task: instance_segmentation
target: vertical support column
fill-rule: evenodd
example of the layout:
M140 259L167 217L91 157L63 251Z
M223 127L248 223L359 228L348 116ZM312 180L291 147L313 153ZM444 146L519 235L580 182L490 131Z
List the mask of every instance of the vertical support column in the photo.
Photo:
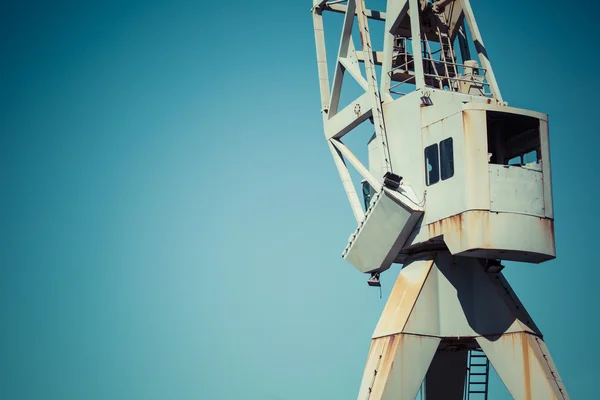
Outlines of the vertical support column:
M550 141L549 136L548 121L541 120L539 121L540 139L540 152L542 167L544 195L544 206L545 216L548 218L554 218L553 207L552 180L550 156Z
M421 90L425 88L425 84L423 63L423 59L421 49L421 33L419 12L420 8L417 0L409 0L412 43L413 61L414 65L416 90Z
M408 1L406 0L399 1L395 0L388 0L386 8L386 18L384 34L384 43L382 69L381 82L381 86L380 90L383 99L388 100L393 100L389 92L391 85L391 77L390 73L392 68L393 46L394 40L394 32L396 31L397 27L406 14L408 9Z
M365 70L367 77L369 91L373 103L372 116L376 135L382 143L381 150L383 154L382 161L383 167L381 170L388 172L392 171L391 159L388 146L381 99L378 87L373 51L366 12L364 0L348 0L348 9L349 11L352 3L356 5L356 13L360 29L364 58Z
M317 60L319 83L321 99L321 110L324 120L326 119L329 108L330 98L330 93L328 72L325 41L323 23L322 10L317 8L313 9L313 20L315 40L316 44Z
M469 0L459 0L463 8L465 16L469 26L475 46L476 50L478 53L482 67L486 70L486 79L490 86L491 91L494 98L501 102L503 101L495 76L484 45L483 40L474 17L474 15Z
M340 61L341 58L345 58L347 55L351 39L352 29L354 21L354 16L356 8L355 1L349 0L347 6L343 24L339 47L335 67L333 83L331 97L329 107L329 118L330 118L337 114L338 110L342 84L344 77L345 68Z

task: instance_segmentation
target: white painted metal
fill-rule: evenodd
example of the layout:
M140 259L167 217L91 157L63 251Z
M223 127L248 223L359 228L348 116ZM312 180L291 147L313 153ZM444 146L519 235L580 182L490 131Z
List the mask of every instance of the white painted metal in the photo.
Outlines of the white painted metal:
M437 338L403 334L398 334L373 340L358 396L358 400L380 399L385 400L414 400L419 391L423 379L439 345L441 339Z
M380 143L380 149L381 157L378 157L382 163L381 169L387 172L391 172L392 168L388 146L388 141L383 114L381 97L379 92L378 83L373 54L374 50L372 46L365 4L364 0L348 0L348 8L351 3L356 2L356 14L360 29L360 33L363 49L365 71L367 76L368 86L368 93L370 94L372 103L372 118L376 137Z
M385 398L381 392L374 392L378 388L387 387L385 394L397 400L413 399L432 359L438 344L456 342L456 352L463 352L481 347L490 360L515 399L569 399L566 391L539 331L524 307L503 277L501 273L486 273L484 269L485 263L472 258L452 256L448 251L426 253L413 261L409 261L400 273L374 333L370 351L361 386L359 399L376 399ZM411 347L403 347L401 366L393 366L403 371L402 384L397 386L388 382L392 377L384 360L391 358L390 353L401 352L396 347L398 341L408 343ZM412 360L411 369L404 367L407 358ZM435 376L437 380L443 372L438 370ZM400 355L394 355L395 363ZM445 397L426 397L436 399Z
M415 51L413 47L414 64L416 90L421 91L425 89L425 84L424 75L422 54L420 50L421 43L421 27L418 16L419 14L419 6L416 0L409 0L410 7L409 12L413 15L410 19L411 34L413 46L418 48L420 51Z
M492 337L478 337L477 341L487 356L513 398L519 400L539 399L558 400L568 400L569 396L554 364L543 339L539 336L522 332Z
M423 212L413 210L402 203L398 197L392 195L388 189L383 189L372 201L371 206L367 211L365 221L359 225L358 229L352 236L342 256L363 273L381 272L388 269L393 263L398 252L404 245L417 222L421 216Z
M328 143L330 150L332 154L341 179L356 219L359 224L363 222L365 218L361 204L357 194L356 193L352 179L342 156L338 149L330 143Z
M502 99L499 88L494 75L488 56L487 51L485 48L482 37L476 22L474 16L470 3L470 0L459 0L462 6L467 21L469 25L478 55L479 55L481 64L486 71L486 76L487 80L490 84L493 96L502 103Z
M509 260L538 263L555 258L548 118L546 114L507 106L503 100L469 0L388 0L385 12L366 9L365 0L330 2L314 0L313 14L324 132L358 226L342 256L361 272L376 274L388 269L394 261L405 265L376 329L359 399L414 398L439 343L439 351L468 351L484 345L494 354L495 364L514 362L524 365L518 355L502 358L509 335L521 335L523 345L531 346L532 337L542 349L541 334L501 274L485 273L489 260ZM543 374L556 369L542 366L528 369L533 375L529 385L507 371L503 378L516 399L534 393L541 398L567 394L557 379L546 379ZM323 19L323 12L345 13L331 87L328 76ZM363 164L341 141L360 125L372 123L373 134L367 143L368 167ZM365 91L340 110L340 93L345 79L352 79ZM369 198L364 211L345 162L349 162L364 179ZM383 49L373 48L369 21L384 21ZM437 366L454 365L464 354L440 356ZM477 50L478 60L470 59L469 39ZM361 43L352 42L353 26L361 33ZM409 356L414 358L413 371L402 369ZM429 372L432 382L446 382L437 372ZM440 395L432 394L426 400L436 400ZM540 356L527 350L521 355ZM385 372L372 376L374 368ZM489 339L494 335L501 335L502 340ZM381 74L378 78L376 66L381 65ZM539 350L548 358L547 350Z

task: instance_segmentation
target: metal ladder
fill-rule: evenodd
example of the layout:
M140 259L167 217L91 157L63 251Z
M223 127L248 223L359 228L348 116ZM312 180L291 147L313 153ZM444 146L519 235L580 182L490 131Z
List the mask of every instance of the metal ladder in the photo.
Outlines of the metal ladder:
M448 20L445 13L440 16L440 17L445 26L442 31L438 26L437 33L439 40L441 50L441 54L440 58L444 65L445 74L448 79L448 86L452 89L451 78L456 78L458 72L456 65L456 57L451 39L450 39L448 31Z
M468 359L467 374L465 385L465 400L488 400L489 374L489 361L483 351L479 348L474 350L469 351Z

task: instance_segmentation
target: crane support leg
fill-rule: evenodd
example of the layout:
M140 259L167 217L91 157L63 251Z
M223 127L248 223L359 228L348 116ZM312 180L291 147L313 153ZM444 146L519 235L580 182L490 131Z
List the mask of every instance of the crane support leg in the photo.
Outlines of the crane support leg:
M399 275L374 333L359 393L358 400L377 400L382 399L413 400L425 380L426 400L462 400L465 394L487 392L487 375L482 389L475 390L466 385L468 352L484 352L513 397L520 400L545 399L565 400L569 397L544 343L541 333L501 273L491 269L486 261L475 258L452 256L447 250L418 256L406 263ZM479 375L472 370L471 375Z

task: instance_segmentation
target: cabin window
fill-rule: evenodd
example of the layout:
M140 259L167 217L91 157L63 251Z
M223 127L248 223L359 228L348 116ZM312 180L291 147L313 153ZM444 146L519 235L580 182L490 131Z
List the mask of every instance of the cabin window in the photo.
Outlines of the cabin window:
M527 116L515 114L488 111L486 114L487 124L488 154L488 159L491 164L518 166L540 162L540 130L539 119Z
M450 137L440 142L440 159L441 179L444 180L451 178L454 174L453 146L453 139Z
M434 144L425 148L425 165L426 185L428 186L437 183L439 180L439 171L438 148L438 144Z
M363 196L365 211L370 207L371 200L373 196L373 190L370 184L365 180L366 181L362 181L362 188Z

